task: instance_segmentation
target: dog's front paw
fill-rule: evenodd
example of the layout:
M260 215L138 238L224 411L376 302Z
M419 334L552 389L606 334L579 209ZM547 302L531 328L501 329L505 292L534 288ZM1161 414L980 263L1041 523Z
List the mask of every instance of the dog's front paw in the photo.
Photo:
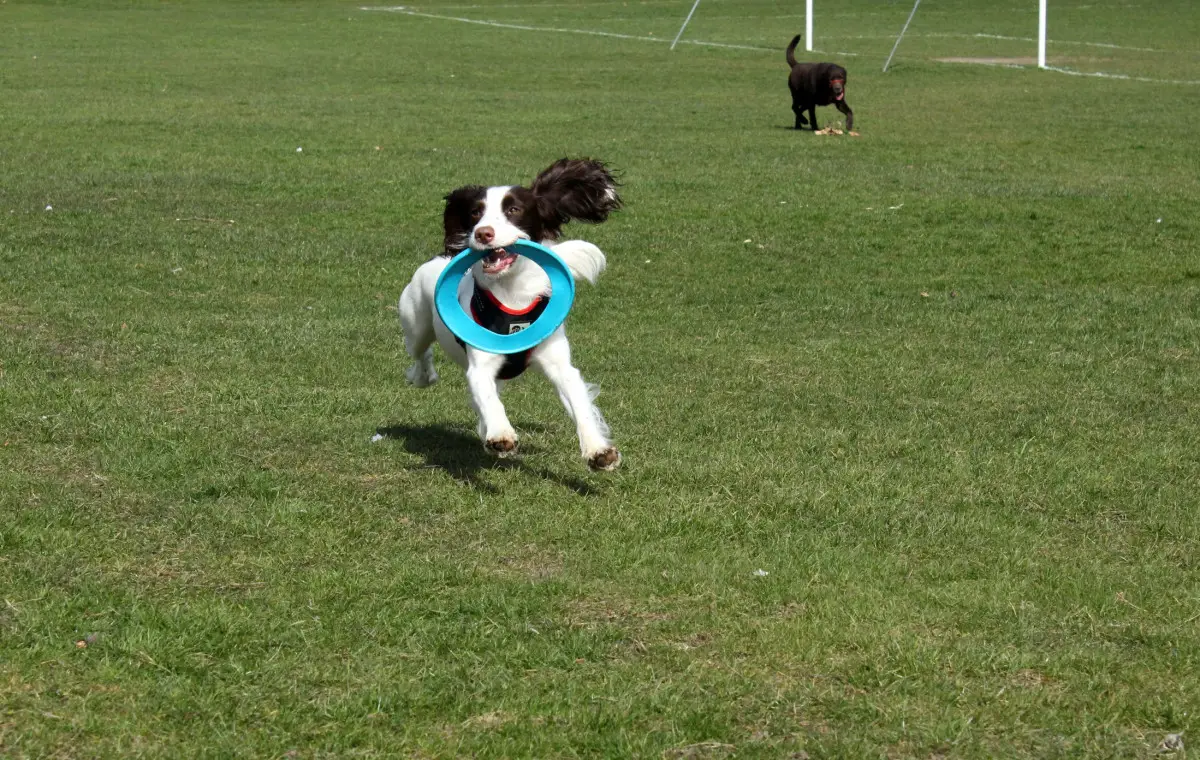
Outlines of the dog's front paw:
M427 387L436 383L439 379L437 372L431 367L426 367L419 363L415 363L406 370L406 378L411 385L420 388Z
M611 446L606 449L591 456L588 460L588 467L594 471L613 471L620 465L622 458L620 453L617 448Z
M505 458L516 455L518 447L517 442L514 438L504 437L485 440L485 447L488 451L500 458Z

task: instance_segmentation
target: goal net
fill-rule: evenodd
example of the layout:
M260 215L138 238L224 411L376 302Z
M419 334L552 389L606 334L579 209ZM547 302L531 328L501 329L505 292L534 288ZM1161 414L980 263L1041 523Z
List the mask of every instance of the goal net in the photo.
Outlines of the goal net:
M1124 0L1047 0L1046 67L1068 75L1200 84L1200 7L1195 0L1157 0L1151 4ZM898 48L891 67L933 64L1033 67L1038 63L1039 0L922 0ZM913 7L913 0L813 0L813 54L798 50L798 57L843 59L857 68L883 65ZM792 35L805 31L805 0L701 0L683 38L734 44L782 47ZM680 21L693 4L693 0L671 3Z

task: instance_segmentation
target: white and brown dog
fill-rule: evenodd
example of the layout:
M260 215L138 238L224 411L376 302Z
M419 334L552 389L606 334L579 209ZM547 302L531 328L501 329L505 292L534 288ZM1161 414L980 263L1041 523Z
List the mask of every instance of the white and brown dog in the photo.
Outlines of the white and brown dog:
M551 248L567 264L575 277L593 283L606 266L605 255L593 244L579 240L558 241L563 226L572 219L599 224L621 205L614 178L602 162L592 160L562 158L540 173L530 186L463 186L447 195L444 216L444 252L418 269L398 300L406 351L415 362L406 372L407 381L420 388L431 385L439 379L433 364L432 345L436 339L446 354L464 368L472 407L479 416L478 431L487 449L502 457L517 452L517 434L508 419L499 395L504 383L533 365L549 379L576 425L582 455L593 470L614 470L622 459L609 437L610 431L594 401L597 392L571 363L571 353L563 325L537 346L519 355L494 355L463 344L447 329L434 307L434 289L439 276L453 255L468 247L489 252L462 281L458 292L461 305L477 322L495 332L512 333L533 322L545 307L550 287L547 275L536 263L504 249L518 239L532 240Z

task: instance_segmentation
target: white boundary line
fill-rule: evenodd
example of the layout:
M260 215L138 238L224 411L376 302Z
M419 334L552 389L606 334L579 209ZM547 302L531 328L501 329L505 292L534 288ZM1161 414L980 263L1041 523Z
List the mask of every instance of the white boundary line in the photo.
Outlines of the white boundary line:
M1116 45L1109 43L1102 43L1066 40L1055 40L1051 39L1046 42L1057 45L1073 45L1139 52L1184 55L1197 55L1200 51L1172 50L1145 48ZM982 33L913 33L906 36L917 38L977 38L1027 42L1036 42L1036 38L1011 36ZM886 34L835 36L834 39L847 40L888 39L894 39L895 35Z
M1102 72L1084 72L1061 67L1047 66L1046 70L1052 71L1073 76L1102 78L1154 83L1189 85L1200 85L1200 80L1175 80L1148 78L1144 77L1120 74L1114 74Z
M482 9L540 8L560 7L581 8L586 7L627 5L626 0L577 0L573 2L541 3L500 3L474 4L453 4L440 6L441 10L456 11ZM644 5L678 6L678 0L639 0L638 5Z
M397 13L410 16L452 21L492 27L525 31L534 31L608 37L629 40L669 44L672 40L665 38L624 34L594 30L534 26L508 23L429 13L418 11L402 6L362 6L360 11L377 11ZM684 39L679 40L679 44L769 52L779 52L775 48ZM833 51L837 56L857 56L860 54L840 51Z
M665 43L670 43L670 39L591 30L533 26L459 17L416 11L403 6L376 7L360 7L361 11L381 11L426 18L452 21L506 29L589 35L631 40ZM764 51L771 49L762 47L688 40L681 40L682 44L704 45L709 46Z
M1200 80L1180 80L1158 79L1129 75L1100 72L1085 72L1062 67L1046 66L1044 70L1073 76L1153 83L1184 85L1200 85ZM937 59L932 59L936 62L953 65L977 65L1017 69L1037 69L1037 65L981 61L948 61Z
M1048 39L1047 42L1058 45L1075 45L1140 52L1161 53L1175 53L1190 54L1190 51L1174 51L1118 45L1107 43L1059 40ZM948 34L928 35L926 36L968 36L976 38L983 38L1014 41L1035 42L1036 38L1031 38L979 33L969 35L952 35Z

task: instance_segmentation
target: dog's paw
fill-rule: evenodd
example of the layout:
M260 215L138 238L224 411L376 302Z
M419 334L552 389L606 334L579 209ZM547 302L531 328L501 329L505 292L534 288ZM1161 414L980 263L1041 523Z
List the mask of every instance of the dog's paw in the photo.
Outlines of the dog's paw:
M419 388L427 387L436 383L439 379L437 372L431 367L427 368L418 363L415 363L406 370L406 379L412 385Z
M485 448L490 452L500 458L505 458L517 455L518 447L517 441L513 438L504 437L485 440Z
M596 471L613 471L620 465L622 458L620 453L617 448L611 446L606 449L591 456L588 460L588 465L591 470Z

